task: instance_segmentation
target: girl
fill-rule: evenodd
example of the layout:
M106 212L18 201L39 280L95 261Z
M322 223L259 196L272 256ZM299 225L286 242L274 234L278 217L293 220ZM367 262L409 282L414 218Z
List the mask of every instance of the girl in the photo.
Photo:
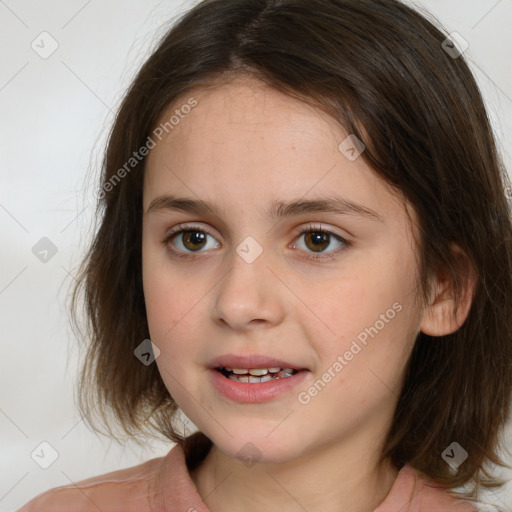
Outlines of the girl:
M500 435L509 414L512 359L512 230L505 190L507 176L499 158L480 93L457 44L413 9L393 0L204 0L192 9L169 31L129 88L111 133L98 193L101 224L83 266L72 306L83 289L90 327L90 346L82 375L82 408L87 413L97 401L105 420L111 410L126 433L157 432L176 444L167 455L133 467L48 491L28 503L21 511L66 510L268 511L433 512L474 512L480 486L497 486L484 464L503 464L497 453ZM175 419L181 409L199 430L188 437L177 432ZM463 495L453 490L471 482L476 484Z

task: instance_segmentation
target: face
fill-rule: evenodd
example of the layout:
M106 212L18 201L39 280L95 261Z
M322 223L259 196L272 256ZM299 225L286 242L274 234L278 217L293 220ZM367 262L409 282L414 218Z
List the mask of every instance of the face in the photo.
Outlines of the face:
M183 116L150 152L145 169L143 201L143 285L151 340L161 351L155 362L169 391L184 413L224 453L234 458L254 448L262 462L282 462L323 447L335 447L351 439L380 440L393 415L405 364L419 330L422 313L414 300L418 277L415 242L406 207L350 148L350 140L339 146L348 135L329 117L315 109L255 81L240 80L212 89L200 89L174 104L161 118L168 121L178 108ZM235 382L211 367L227 362L241 370L287 366L301 371L266 382ZM339 201L338 208L310 203L309 207L273 208L275 204L326 200ZM210 210L187 207L199 200L211 206ZM187 198L179 204L163 197ZM242 360L246 356L260 356L262 360ZM198 103L191 109L181 107L194 101Z

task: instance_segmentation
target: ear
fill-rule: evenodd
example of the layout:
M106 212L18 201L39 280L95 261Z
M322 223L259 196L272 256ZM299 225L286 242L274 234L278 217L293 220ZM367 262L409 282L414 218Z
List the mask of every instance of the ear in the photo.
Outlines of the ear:
M436 281L435 291L430 299L429 304L424 310L420 330L427 335L438 337L450 334L456 332L464 323L468 315L474 296L478 279L476 272L467 255L461 248L456 245L452 245L452 250L455 255L461 270L461 275L465 276L465 282L461 283L462 290L459 305L455 309L454 290L455 283L448 270L444 268L438 273ZM457 309L456 315L453 314L456 309Z

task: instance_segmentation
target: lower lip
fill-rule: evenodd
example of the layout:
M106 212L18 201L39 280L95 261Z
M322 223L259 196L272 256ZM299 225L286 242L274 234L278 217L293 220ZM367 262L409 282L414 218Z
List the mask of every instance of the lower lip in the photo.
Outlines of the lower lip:
M310 372L307 370L302 370L291 376L277 379L261 383L248 383L235 381L227 378L218 371L214 369L209 369L215 389L228 398L237 402L252 403L259 403L271 400L289 391L303 382Z

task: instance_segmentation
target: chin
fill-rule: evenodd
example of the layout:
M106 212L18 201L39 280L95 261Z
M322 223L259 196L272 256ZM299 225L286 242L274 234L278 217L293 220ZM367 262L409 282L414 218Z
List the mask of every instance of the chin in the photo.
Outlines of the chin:
M263 463L276 464L285 463L299 455L300 448L304 445L304 440L297 439L284 429L279 433L277 429L269 435L269 434L275 426L271 428L263 427L246 432L242 435L238 435L232 431L233 437L223 432L221 436L215 435L210 438L218 449L227 456L231 458L236 459L243 463L248 467L252 467L255 463Z

